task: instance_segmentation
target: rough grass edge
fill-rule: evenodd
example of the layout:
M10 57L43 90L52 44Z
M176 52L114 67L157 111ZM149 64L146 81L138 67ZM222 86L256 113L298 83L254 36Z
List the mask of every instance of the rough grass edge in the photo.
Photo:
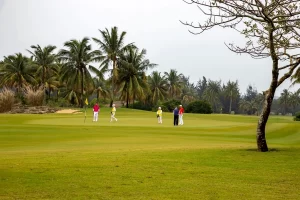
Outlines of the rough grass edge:
M15 98L15 92L5 87L0 91L0 113L11 111L14 104Z
M44 90L42 86L36 89L30 86L26 86L24 89L24 95L26 103L31 106L41 106L43 105L44 95Z

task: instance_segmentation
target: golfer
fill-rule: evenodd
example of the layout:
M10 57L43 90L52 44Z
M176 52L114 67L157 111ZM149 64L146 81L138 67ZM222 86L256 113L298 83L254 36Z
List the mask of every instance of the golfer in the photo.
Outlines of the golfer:
M174 111L173 109L174 119L174 126L178 126L178 121L179 111L177 107L175 107Z
M98 120L98 113L100 108L98 104L99 103L96 103L93 108L94 115L93 116L93 122L97 122Z
M111 114L111 118L110 122L114 121L113 120L117 121L117 117L116 119L115 116L116 111L115 104L113 104L112 107Z
M158 122L160 124L162 124L162 112L161 107L158 107L157 114L156 112L157 116Z
M179 125L183 125L184 124L183 121L183 117L184 109L181 104L179 107Z

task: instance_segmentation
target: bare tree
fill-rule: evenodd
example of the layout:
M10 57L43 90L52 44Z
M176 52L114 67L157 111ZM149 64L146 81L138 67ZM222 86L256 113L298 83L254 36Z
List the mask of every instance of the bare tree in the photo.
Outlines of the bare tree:
M258 151L264 152L268 150L265 134L265 129L269 116L272 103L276 89L287 79L292 76L299 66L300 62L300 54L296 52L300 45L300 1L298 0L200 0L185 0L187 4L197 5L202 14L207 17L205 21L196 24L187 22L180 22L192 28L191 33L198 34L218 26L221 27L234 29L246 37L246 43L243 47L233 44L225 44L229 49L236 53L243 53L248 54L254 58L271 58L272 62L272 79L269 88L264 93L264 105L258 121L257 130L257 145Z

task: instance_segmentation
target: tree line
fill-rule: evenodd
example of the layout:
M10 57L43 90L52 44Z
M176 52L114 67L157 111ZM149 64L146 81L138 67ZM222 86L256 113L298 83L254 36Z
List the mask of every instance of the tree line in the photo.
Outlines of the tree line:
M0 62L0 86L13 89L16 93L18 98L22 99L24 88L30 86L33 88L43 88L45 95L45 99L44 103L63 99L73 106L83 107L85 98L90 99L94 97L98 101L104 102L109 101L110 105L116 100L123 101L126 107L134 106L136 102L144 105L148 108L154 108L166 101L175 100L179 101L186 106L192 102L199 100L205 101L209 103L214 113L224 113L257 114L261 111L264 98L262 93L258 93L255 88L249 85L245 94L241 93L239 88L238 81L229 81L225 84L220 80L216 81L208 79L203 76L196 84L190 82L189 77L179 72L175 69L171 69L167 72L152 71L148 76L147 73L150 69L154 69L158 65L151 62L146 57L147 53L145 49L140 49L133 43L125 43L126 32L119 33L117 26L110 29L100 30L100 38L84 38L80 40L73 39L64 43L63 49L58 50L55 46L51 45L43 47L39 45L33 45L27 50L30 56L28 57L20 53L7 56ZM279 99L274 101L273 112L285 114L288 113L295 113L299 108L299 91L292 93L284 89ZM91 41L94 41L98 47L96 50L92 49Z

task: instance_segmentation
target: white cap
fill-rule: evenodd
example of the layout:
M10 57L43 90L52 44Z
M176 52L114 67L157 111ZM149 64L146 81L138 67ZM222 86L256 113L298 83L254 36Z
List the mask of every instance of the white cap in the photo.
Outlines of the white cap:
M159 111L161 108L162 107L158 107Z
M181 107L182 107L182 105L178 105Z
M114 107L115 107L115 104L111 105Z

